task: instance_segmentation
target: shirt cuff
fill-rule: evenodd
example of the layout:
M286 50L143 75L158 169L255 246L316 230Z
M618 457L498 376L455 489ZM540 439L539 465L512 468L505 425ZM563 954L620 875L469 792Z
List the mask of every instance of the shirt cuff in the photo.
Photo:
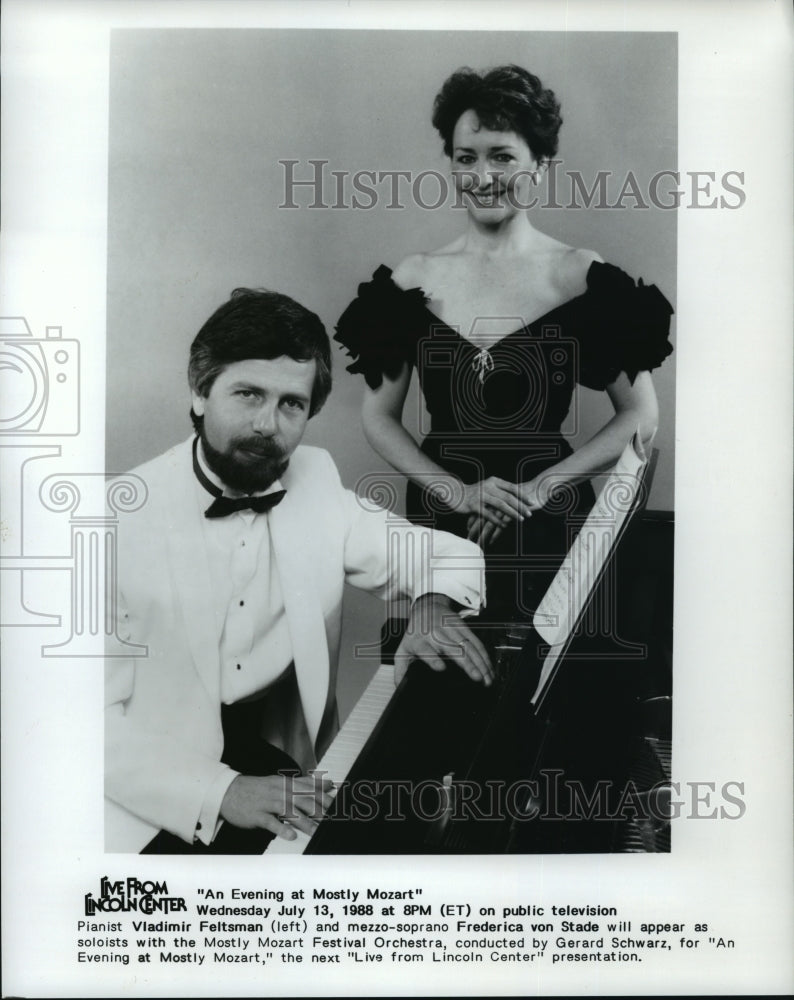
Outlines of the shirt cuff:
M195 829L194 842L198 841L208 846L216 836L223 822L219 815L223 799L233 780L238 776L237 772L225 766L218 774L210 786L204 800Z
M445 595L459 606L458 613L461 618L470 617L479 613L485 606L484 574L476 570L468 570L463 573L459 571L433 571L431 581L418 587L413 599L432 593Z

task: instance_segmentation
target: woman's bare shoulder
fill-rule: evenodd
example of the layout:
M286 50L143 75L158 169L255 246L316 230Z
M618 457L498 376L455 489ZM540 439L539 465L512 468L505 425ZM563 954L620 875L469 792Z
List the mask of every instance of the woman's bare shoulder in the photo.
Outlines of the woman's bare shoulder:
M392 279L396 285L403 289L414 287L421 285L421 280L424 270L423 262L426 255L423 253L416 253L408 256L401 260L399 264L395 267L392 273Z
M432 279L439 269L443 269L450 257L460 253L463 243L461 239L456 240L440 248L425 252L420 252L408 255L397 265L392 274L393 281L401 288L424 287L428 282L432 283Z
M573 248L569 248L570 256L575 262L581 266L589 267L593 262L604 263L603 257L596 251L584 248Z
M578 295L587 288L587 276L592 263L603 263L603 257L593 250L571 247L560 244L559 250L553 271L553 279L562 294L573 296Z

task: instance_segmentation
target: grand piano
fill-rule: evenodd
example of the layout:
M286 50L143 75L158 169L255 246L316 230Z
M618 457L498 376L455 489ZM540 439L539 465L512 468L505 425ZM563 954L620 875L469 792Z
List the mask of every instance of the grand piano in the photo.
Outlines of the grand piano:
M384 631L383 663L317 768L340 784L334 803L311 838L273 841L266 853L346 854L660 852L670 850L669 823L664 814L664 789L670 779L673 515L644 509L632 518L594 592L571 637L541 700L533 702L549 647L528 617L493 608L473 626L490 650L498 677L490 689L471 681L454 665L438 673L420 662L413 663L395 691L389 660L400 633L392 627Z

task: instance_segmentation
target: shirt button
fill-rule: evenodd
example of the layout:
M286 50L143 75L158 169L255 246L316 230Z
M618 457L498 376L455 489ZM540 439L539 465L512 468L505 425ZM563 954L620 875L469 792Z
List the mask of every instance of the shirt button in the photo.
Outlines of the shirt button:
M245 603L244 600L240 600L239 603L239 604L241 607L244 606Z
M196 823L196 829L197 831L202 829L202 825L200 821Z
M236 669L239 670L241 669L241 664L237 663L239 664L236 664Z

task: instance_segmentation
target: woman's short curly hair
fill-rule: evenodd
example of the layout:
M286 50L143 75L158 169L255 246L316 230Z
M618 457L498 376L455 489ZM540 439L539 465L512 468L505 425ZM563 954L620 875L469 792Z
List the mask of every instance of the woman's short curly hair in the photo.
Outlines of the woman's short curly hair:
M442 138L446 155L451 157L454 128L463 113L473 109L483 127L497 131L513 131L524 138L536 159L551 158L557 153L558 135L562 122L559 103L551 89L544 89L538 77L516 65L510 64L479 73L467 67L458 70L446 80L434 101L432 122Z

